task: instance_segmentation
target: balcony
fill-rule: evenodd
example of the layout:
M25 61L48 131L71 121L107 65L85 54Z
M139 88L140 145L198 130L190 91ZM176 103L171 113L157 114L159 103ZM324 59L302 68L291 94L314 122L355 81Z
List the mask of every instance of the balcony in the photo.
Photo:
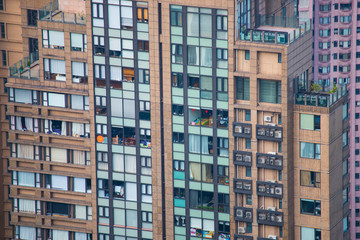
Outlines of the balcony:
M258 237L257 240L275 240L280 238L275 235L269 235L268 238L262 237Z
M237 151L234 150L234 158L233 156L234 164L236 165L243 166L247 166L251 167L252 165L252 154L251 152Z
M257 218L258 224L261 224L275 226L283 226L283 214L282 212L267 210L258 209L257 212Z
M321 107L329 107L335 103L349 92L347 90L345 85L342 86L338 87L338 89L333 93L323 93L303 92L295 94L295 104L299 105L303 105Z
M257 139L266 140L276 141L281 142L283 139L283 128L281 127L275 126L275 124L270 124L268 125L257 125L256 128L257 129L256 133L257 135Z
M233 133L235 137L251 138L252 136L252 126L251 124L239 123L234 123L234 133Z
M36 80L39 79L40 74L40 70L38 62L39 58L39 53L37 52L33 52L27 57L25 57L18 62L8 68L9 74L10 77L15 78L19 78Z
M234 207L234 217L236 221L247 222L253 222L253 209L251 208L238 207Z
M264 168L278 170L282 170L283 168L283 157L279 155L259 153L256 154L256 160L257 158L256 164L258 168Z
M259 196L263 196L277 198L282 199L283 197L283 186L284 185L273 182L268 181L268 182L257 181L257 193Z
M234 179L234 191L235 193L252 194L252 182L251 180L239 179Z
M253 237L251 236L243 235L235 234L234 236L234 240L253 240Z

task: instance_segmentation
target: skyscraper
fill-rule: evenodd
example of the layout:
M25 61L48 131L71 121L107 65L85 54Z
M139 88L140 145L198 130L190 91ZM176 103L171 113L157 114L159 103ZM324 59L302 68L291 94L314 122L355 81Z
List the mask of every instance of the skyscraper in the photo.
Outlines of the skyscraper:
M303 18L299 23L297 1L231 0L189 1L71 0L45 1L38 3L21 0L22 22L23 43L37 40L39 44L21 58L11 61L6 86L8 100L4 128L8 127L7 141L9 150L4 157L9 159L3 172L5 189L9 186L4 212L10 212L5 239L81 239L119 240L152 239L259 239L349 239L348 222L349 211L347 162L342 161L348 153L348 94L345 87L339 87L330 94L319 91L311 92L312 68L312 45L311 22Z

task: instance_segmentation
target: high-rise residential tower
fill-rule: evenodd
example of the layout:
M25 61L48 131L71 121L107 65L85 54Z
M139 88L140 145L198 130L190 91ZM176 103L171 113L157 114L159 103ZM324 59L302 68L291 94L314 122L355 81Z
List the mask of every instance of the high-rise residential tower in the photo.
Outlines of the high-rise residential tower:
M349 239L349 177L347 173L348 139L348 93L343 86L330 93L310 91L312 76L312 44L311 23L305 17L298 21L298 1L202 0L141 0L79 0L35 1L20 0L22 41L26 54L11 62L6 87L8 103L2 123L7 130L7 153L3 154L6 225L5 239L99 240L172 239L266 240L273 239L330 240Z

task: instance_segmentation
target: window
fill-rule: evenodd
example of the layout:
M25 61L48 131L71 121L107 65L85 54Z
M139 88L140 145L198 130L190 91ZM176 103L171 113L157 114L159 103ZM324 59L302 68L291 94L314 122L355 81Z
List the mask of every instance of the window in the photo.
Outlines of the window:
M71 50L74 51L79 51L86 52L87 50L87 38L85 34L74 33L70 33L71 39Z
M173 165L174 170L177 171L184 171L185 169L185 165L184 161L174 160Z
M39 122L37 118L32 118L15 116L11 116L10 119L10 124L11 130L26 131L35 132L39 132Z
M344 147L348 146L349 142L348 132L344 132L342 136L343 147Z
M246 139L245 142L245 148L247 149L251 149L251 139Z
M108 198L109 196L109 191L108 180L102 179L98 179L98 197L103 197Z
M149 41L138 40L138 51L149 52Z
M46 48L60 49L64 49L64 32L47 30L42 30L43 34L42 36L43 38L43 47Z
M38 104L38 92L34 90L18 89L10 88L9 91L9 101L12 102L22 103L33 104Z
M224 239L230 239L230 222L226 222L220 221L218 222L219 238L220 239L221 236Z
M182 64L183 62L183 45L179 44L172 44L171 48L172 50L172 63Z
M44 78L47 80L66 81L66 76L65 61L61 60L51 59L44 59Z
M201 209L209 211L213 211L214 209L214 194L213 192L201 191L194 190L190 190L190 208L195 209Z
M117 38L109 38L109 56L112 57L121 57L121 39Z
M137 2L137 21L140 22L147 23L148 21L148 12L147 3Z
M331 22L331 17L320 17L319 19L319 23L322 24L330 24Z
M319 42L319 48L322 49L329 49L330 47L330 42Z
M150 184L141 184L141 201L143 202L147 202L151 203L152 201L152 185Z
M184 133L173 132L173 143L182 143L183 145L184 141Z
M300 127L301 129L310 130L320 130L320 115L302 114L300 114Z
M185 189L181 188L174 188L173 192L174 194L174 198L177 199L184 199L185 197Z
M3 66L7 66L7 55L6 50L1 50L2 54L2 64Z
M217 39L221 39L226 40L227 38L228 23L228 19L227 16L221 15L220 16L220 11L217 11L216 22L216 35Z
M151 175L152 171L152 164L151 157L140 156L141 168L141 174L146 175Z
M195 46L187 46L188 54L188 65L196 65L198 66L200 61L199 54L199 47Z
M281 53L278 53L278 63L281 63L282 61L282 57Z
M251 121L251 110L245 110L245 121Z
M213 165L211 164L207 164L203 163L203 164L191 162L189 165L189 169L190 179L192 181L213 183Z
M92 6L92 12L93 22L93 26L98 27L104 27L104 15L103 4L93 3Z
M3 11L4 9L4 0L0 0L0 11Z
M327 37L331 36L331 29L320 29L319 32L319 36L323 37Z
M340 10L347 11L351 10L352 8L352 3L340 3Z
M321 240L321 230L319 229L309 228L305 227L301 227L301 240L308 240L312 239L317 240Z
M320 188L320 184L321 180L320 175L321 177L320 172L316 172L310 171L300 170L300 185L303 186Z
M175 6L171 6L171 26L182 26L182 14L181 9L182 11L181 6L179 10L177 5L175 8Z
M5 38L6 38L5 24L2 22L0 24L0 30L1 32L0 37L4 39Z
M228 89L228 79L226 78L217 78L217 100L221 100L226 101L228 100L228 93L227 95Z
M139 83L148 84L150 83L150 74L149 70L145 69L139 69L139 74L138 79Z
M153 219L152 212L147 212L143 211L142 214L142 227L148 229L152 229L152 225Z
M139 116L140 120L150 120L150 102L148 101L139 101Z
M246 195L246 204L248 205L252 205L252 195Z
M228 66L228 61L227 63L228 57L228 50L226 49L218 49L220 48L216 49L217 68L227 68Z
M88 96L76 95L71 95L71 109L84 110L89 110L89 98Z
M236 85L236 99L241 100L250 100L249 78L245 78L235 77Z
M189 134L189 152L193 153L212 154L213 154L213 138L209 136L204 136Z
M218 150L218 156L222 156L227 157L229 154L228 145L229 143L228 138L219 138L219 136L217 140Z
M173 115L183 116L184 114L184 107L181 105L177 105L173 104L172 107L172 111Z
M66 102L66 95L64 94L57 93L53 93L43 92L43 106L64 107L63 108L67 107Z
M220 184L229 185L229 167L227 166L223 166L219 165L218 168L218 183Z
M228 111L226 110L217 110L217 127L220 128L228 128Z
M246 167L246 177L251 177L252 173L251 172L251 167Z
M37 10L35 10L27 9L27 20L28 26L37 26L37 22L38 18L37 14Z
M172 73L172 86L175 87L179 88L183 88L183 74L181 73Z
M260 88L260 102L271 103L275 103L280 104L281 102L281 82L279 81L259 80Z
M72 62L72 82L77 83L87 83L88 81L88 67L87 63L81 62Z
M300 204L301 210L299 211L303 214L308 214L318 216L322 215L321 214L321 201L312 200L308 199L300 199Z
M300 157L307 158L320 159L321 157L321 145L319 144L304 142L300 142Z
M230 205L229 207L230 203L229 194L218 193L218 210L219 212L228 213L230 212Z
M175 215L174 218L174 225L176 226L185 227L186 225L185 216L181 216Z
M200 65L206 67L211 67L212 65L212 49L207 47L201 47L200 50Z
M343 106L343 120L348 118L349 117L348 112L348 103L345 103Z
M94 36L93 39L93 47L94 55L100 56L104 56L105 54L105 48L104 37L100 36Z

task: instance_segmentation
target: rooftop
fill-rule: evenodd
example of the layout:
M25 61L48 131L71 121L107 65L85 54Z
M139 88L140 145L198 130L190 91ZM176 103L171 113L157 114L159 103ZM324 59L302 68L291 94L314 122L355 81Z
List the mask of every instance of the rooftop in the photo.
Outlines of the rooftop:
M85 1L81 0L54 0L39 10L39 19L42 21L46 21L66 23L85 25L86 23L86 14Z

